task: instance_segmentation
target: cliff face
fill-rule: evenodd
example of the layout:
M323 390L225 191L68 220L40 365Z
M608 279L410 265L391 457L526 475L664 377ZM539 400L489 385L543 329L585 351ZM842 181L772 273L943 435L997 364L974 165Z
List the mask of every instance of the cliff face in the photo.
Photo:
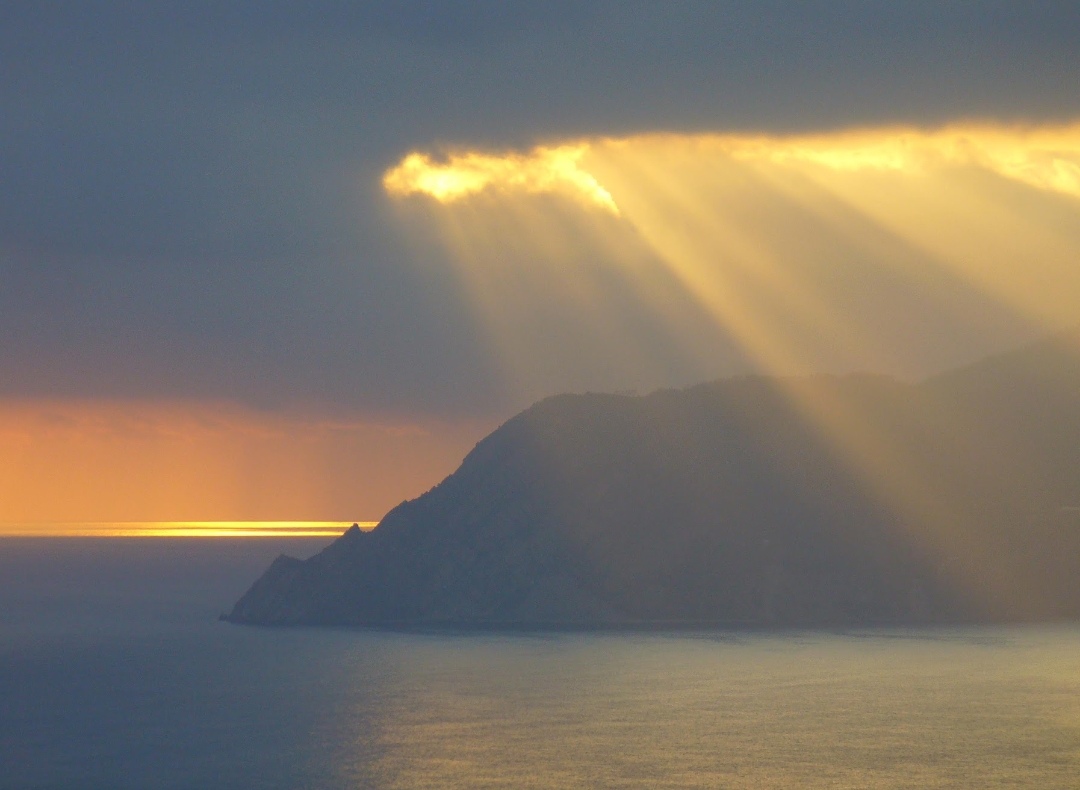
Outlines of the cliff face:
M354 528L307 562L280 557L226 616L231 622L267 624L604 624L644 622L738 624L862 624L1057 618L1080 616L1080 421L1080 335L1074 332L912 386L874 376L736 379L640 397L591 395L550 397L515 417L479 443L455 473L425 495L396 507L370 534Z

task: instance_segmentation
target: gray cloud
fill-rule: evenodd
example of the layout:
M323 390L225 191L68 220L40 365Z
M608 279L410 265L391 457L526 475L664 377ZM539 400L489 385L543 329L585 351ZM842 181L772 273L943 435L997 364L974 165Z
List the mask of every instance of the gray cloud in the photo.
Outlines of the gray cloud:
M0 387L5 394L186 395L237 397L258 402L305 399L356 408L484 411L514 401L449 270L434 260L418 268L389 216L377 182L382 171L410 148L457 144L507 148L555 138L652 130L818 129L896 121L933 124L959 117L1055 120L1080 116L1080 10L1075 3L791 2L732 3L496 2L468 3L5 3L0 10L0 242ZM659 354L670 340L655 338Z

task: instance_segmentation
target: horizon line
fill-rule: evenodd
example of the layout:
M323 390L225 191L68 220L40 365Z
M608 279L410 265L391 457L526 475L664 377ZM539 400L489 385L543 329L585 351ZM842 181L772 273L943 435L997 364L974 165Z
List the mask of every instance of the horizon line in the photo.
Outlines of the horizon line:
M0 538L199 538L338 537L354 525L368 532L380 522L371 521L243 520L222 520L208 521L180 520L38 521L22 520L18 521L0 521Z

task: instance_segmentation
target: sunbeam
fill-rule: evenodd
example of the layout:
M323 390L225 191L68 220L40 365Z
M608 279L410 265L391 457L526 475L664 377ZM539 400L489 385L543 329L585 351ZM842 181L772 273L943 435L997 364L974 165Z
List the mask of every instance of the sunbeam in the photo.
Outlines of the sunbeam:
M973 125L936 130L872 129L802 137L653 134L621 139L599 138L502 154L461 151L437 161L415 152L386 174L383 184L394 197L433 197L434 223L507 361L527 358L532 318L552 303L585 307L589 341L596 343L617 323L612 284L619 281L694 359L706 358L718 335L681 327L688 300L720 332L735 338L760 369L776 372L873 368L911 375L958 362L965 352L935 347L944 335L990 346L1012 333L1057 327L1075 320L1080 293L1078 204L1080 163L1080 126L1028 129ZM670 280L679 295L655 293L657 278ZM619 353L617 337L606 353Z
M431 197L425 217L438 232L512 379L552 380L552 371L606 364L654 382L672 350L704 365L728 337L753 369L778 375L868 369L913 377L958 360L963 343L935 350L943 337L963 338L974 348L1075 323L1080 310L1080 125L1033 129L973 124L934 130L903 128L868 129L807 136L650 134L620 139L598 138L504 154L458 151L438 161L414 152L386 174L384 186L396 198ZM1019 578L975 514L958 509L929 470L920 467L903 431L825 380L783 379L786 396L897 518L897 528L928 558L945 558L954 583L991 609L1038 598L1039 580ZM937 402L922 415L921 430L938 431L940 442L975 446L961 403ZM997 459L989 458L973 475L1000 476ZM627 318L648 315L647 325Z

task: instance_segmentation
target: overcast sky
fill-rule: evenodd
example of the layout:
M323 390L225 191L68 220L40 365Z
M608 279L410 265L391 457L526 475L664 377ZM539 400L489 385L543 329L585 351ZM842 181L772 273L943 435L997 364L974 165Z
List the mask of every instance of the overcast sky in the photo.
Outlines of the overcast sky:
M5 2L0 11L0 394L10 397L123 397L232 399L262 405L317 403L328 409L378 414L507 415L574 379L555 374L526 393L509 390L466 298L434 248L419 262L380 186L381 174L410 150L456 146L498 150L586 136L648 132L806 131L900 123L932 126L966 118L1057 123L1080 118L1080 6L1074 2L747 2L743 3L519 2L394 2L379 3Z

